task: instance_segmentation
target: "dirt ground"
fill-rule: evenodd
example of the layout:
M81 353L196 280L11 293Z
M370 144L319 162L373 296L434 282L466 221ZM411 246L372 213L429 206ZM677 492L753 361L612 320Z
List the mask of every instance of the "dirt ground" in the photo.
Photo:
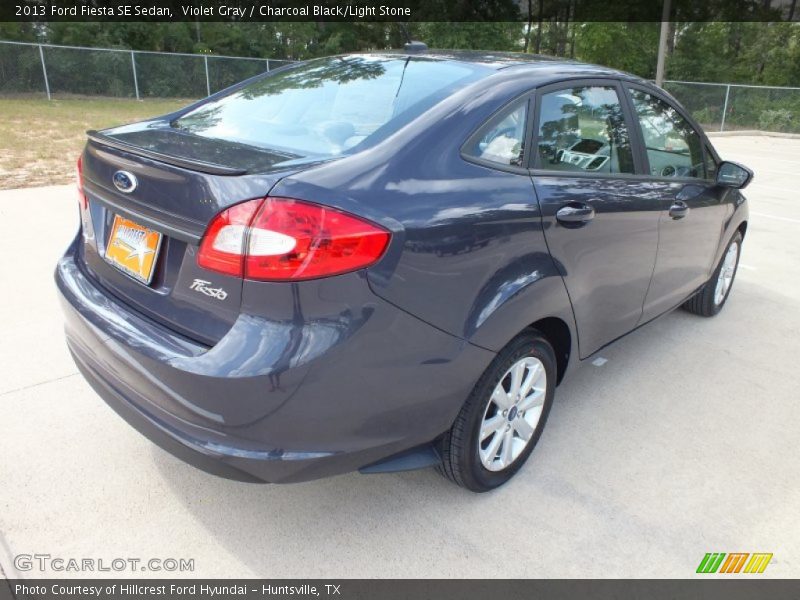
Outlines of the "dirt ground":
M42 98L21 96L12 98L0 98L0 189L8 189L68 183L74 179L75 162L85 141L85 132L89 129L98 129L145 119L152 116L170 112L191 101L179 99L138 101L129 99L71 97L49 101Z

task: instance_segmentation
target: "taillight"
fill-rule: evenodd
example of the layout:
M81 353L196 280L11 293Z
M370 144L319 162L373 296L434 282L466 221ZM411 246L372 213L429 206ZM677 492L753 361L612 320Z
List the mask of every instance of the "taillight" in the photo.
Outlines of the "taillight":
M211 222L202 240L198 257L198 264L204 268L222 273L239 277L243 276L244 256L244 247L247 229L253 217L263 201L259 199L235 205L218 214Z
M376 225L357 217L335 209L292 199L268 197L262 200L253 200L228 208L214 218L203 237L198 256L198 263L201 267L230 275L269 281L292 281L330 276L365 268L373 264L383 255L390 238L390 233Z
M84 193L83 184L82 161L82 156L79 156L77 161L76 172L76 184L77 188L80 207L84 210L88 208L88 200Z

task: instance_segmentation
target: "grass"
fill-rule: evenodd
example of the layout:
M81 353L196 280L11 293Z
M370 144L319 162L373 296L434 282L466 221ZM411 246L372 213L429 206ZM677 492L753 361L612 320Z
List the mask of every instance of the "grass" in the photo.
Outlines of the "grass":
M189 103L189 100L143 100L106 98L74 97L51 100L20 96L0 98L0 189L4 189L69 183L74 180L75 163L85 142L87 129L98 129L131 122L170 112Z

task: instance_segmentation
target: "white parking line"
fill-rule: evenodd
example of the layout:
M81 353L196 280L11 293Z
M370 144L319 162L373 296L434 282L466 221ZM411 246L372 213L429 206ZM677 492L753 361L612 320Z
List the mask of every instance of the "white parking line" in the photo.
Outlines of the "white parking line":
M767 165L771 164L775 162L784 162L792 164L796 164L797 160L794 158L772 158L767 159L763 159L759 161L750 160L751 163L762 162Z
M786 186L766 184L761 182L753 182L753 189L760 191L765 190L776 190L780 192L786 192Z
M750 213L755 216L767 218L800 224L800 219L771 215L765 213L755 212Z
M768 166L762 167L754 166L753 169L757 172L757 176L763 180L771 176L779 175L782 176L792 177L796 176L796 171L788 171L780 169L776 169Z

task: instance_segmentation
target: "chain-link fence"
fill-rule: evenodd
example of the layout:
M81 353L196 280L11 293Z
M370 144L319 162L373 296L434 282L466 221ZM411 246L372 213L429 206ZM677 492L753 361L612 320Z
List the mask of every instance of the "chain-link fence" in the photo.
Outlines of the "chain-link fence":
M68 94L138 98L201 98L254 75L277 68L291 62L286 60L77 47L0 41L0 94L38 94L50 98ZM666 81L664 87L686 106L708 131L723 131L749 129L800 134L800 88L672 81Z
M291 62L286 60L251 58L213 55L170 53L79 47L0 41L0 94L41 94L49 99L64 94L140 98L201 98L257 74L275 69Z
M682 81L666 81L663 87L678 99L708 131L755 130L789 133L800 133L800 87L780 87L690 82Z

